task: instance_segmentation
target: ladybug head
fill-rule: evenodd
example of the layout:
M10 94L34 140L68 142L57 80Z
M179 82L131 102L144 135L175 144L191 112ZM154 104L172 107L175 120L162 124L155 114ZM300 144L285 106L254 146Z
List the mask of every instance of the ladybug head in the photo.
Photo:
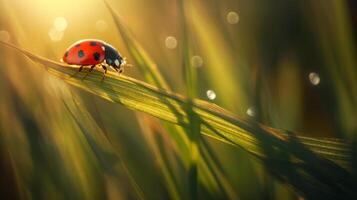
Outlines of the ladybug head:
M121 69L126 63L125 59L121 56L115 48L107 44L104 44L105 50L105 60L106 64L107 64L112 67L116 70L121 70Z

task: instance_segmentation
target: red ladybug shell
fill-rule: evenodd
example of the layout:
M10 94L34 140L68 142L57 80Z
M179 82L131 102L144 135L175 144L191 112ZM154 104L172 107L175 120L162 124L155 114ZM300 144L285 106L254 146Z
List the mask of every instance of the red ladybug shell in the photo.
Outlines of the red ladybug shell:
M103 62L105 58L105 51L104 42L103 42L99 40L92 40L88 39L90 40L81 40L75 43L69 47L63 57L63 61L69 64L80 65L95 65Z

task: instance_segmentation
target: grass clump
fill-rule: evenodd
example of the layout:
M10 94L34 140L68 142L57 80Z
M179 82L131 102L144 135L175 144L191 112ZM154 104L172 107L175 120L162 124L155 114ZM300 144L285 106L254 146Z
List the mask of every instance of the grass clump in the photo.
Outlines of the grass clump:
M304 137L297 136L293 133L271 128L253 121L241 118L213 104L195 98L190 102L184 96L162 89L153 86L138 80L111 72L109 72L104 82L100 82L103 72L95 71L89 74L85 80L81 79L85 72L78 73L75 77L73 74L77 73L77 67L55 62L33 54L27 51L7 43L1 42L6 45L21 52L32 60L45 66L50 74L69 84L109 101L121 104L130 109L143 112L163 120L180 126L187 127L189 123L189 116L186 107L190 104L198 119L201 126L201 134L241 148L250 153L263 162L273 174L287 182L308 197L325 196L349 196L353 194L352 180L348 170L351 157L349 145L341 140Z

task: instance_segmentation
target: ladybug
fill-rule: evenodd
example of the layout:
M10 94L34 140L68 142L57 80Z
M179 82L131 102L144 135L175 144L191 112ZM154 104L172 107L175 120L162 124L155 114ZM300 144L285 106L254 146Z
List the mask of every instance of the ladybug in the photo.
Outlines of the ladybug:
M102 81L107 72L108 68L111 68L118 72L119 74L123 72L124 67L126 64L125 58L122 57L114 47L105 42L100 40L90 39L81 40L76 42L69 47L66 51L62 59L66 64L80 65L79 71L81 71L84 66L90 66L89 73L97 66L101 66L104 70Z

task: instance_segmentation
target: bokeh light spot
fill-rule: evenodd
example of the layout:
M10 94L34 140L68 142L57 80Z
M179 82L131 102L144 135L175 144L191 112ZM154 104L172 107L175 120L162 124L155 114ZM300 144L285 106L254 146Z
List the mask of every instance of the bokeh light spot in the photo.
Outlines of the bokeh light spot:
M309 75L309 79L312 85L318 85L320 82L320 77L317 73L313 72L312 71Z
M201 56L196 55L192 57L191 60L191 65L194 67L201 67L203 64L203 60Z
M175 49L177 46L177 42L176 38L172 36L168 36L165 40L165 46L169 49Z
M68 24L66 19L63 17L56 17L53 23L54 28L58 31L63 31L67 28Z
M56 42L61 40L62 39L64 34L63 35L63 31L59 31L55 28L51 28L48 33L49 36L52 41Z
M228 13L226 17L227 22L230 24L237 24L239 20L239 16L236 12L232 11Z
M106 21L102 20L99 20L97 21L95 26L96 26L97 31L102 32L106 31L108 27L108 25Z
M213 100L216 98L216 93L212 90L207 90L206 94L207 94L208 99Z
M256 108L253 106L252 106L247 109L246 114L252 117L255 117L256 115Z
M0 41L9 42L10 40L10 35L8 31L2 30L0 32Z

